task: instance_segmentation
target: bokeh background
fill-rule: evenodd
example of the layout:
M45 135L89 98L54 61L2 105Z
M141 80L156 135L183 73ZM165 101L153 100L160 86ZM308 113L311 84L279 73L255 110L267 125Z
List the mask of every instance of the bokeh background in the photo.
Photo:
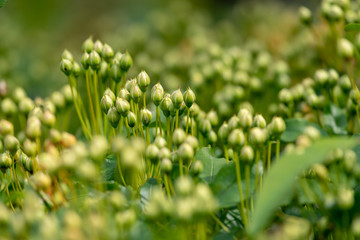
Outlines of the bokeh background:
M286 47L301 39L297 10L300 5L311 7L319 5L319 1L258 1L240 1L230 0L224 1L188 0L124 0L120 1L112 0L75 0L36 0L28 1L10 0L0 11L0 78L5 80L9 83L10 87L16 84L24 87L30 96L47 96L50 92L59 88L65 84L67 80L59 70L59 62L62 51L66 48L70 50L79 61L81 52L81 44L90 35L111 45L114 49L122 52L127 50L132 54L137 69L144 68L154 81L161 81L170 88L174 88L182 81L187 81L192 78L189 64L196 55L194 51L194 45L207 41L221 47L241 46L247 43L265 48L269 53L280 58L290 58L293 50ZM168 66L164 68L164 61Z

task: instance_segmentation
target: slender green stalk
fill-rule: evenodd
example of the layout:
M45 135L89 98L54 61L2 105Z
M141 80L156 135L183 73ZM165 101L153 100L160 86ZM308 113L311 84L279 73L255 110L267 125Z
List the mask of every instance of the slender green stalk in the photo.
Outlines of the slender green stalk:
M193 123L193 119L191 116L191 135L194 136Z
M246 201L245 206L246 204L246 208L249 212L250 206L249 208L250 196L250 165L248 164L246 164L245 169L245 175L246 191Z
M177 109L176 112L176 125L175 125L177 129L179 126L179 109Z
M127 133L129 141L131 141L130 129L128 123L127 117L125 117L125 126L126 124Z
M236 175L238 188L240 200L240 213L242 217L244 224L245 227L247 227L247 217L245 213L244 198L242 189L241 174L240 165L237 152L235 150L234 153L234 159L236 170Z
M280 157L280 139L277 139L276 142L276 160L278 161Z
M167 195L170 200L171 197L170 192L169 181L168 183L168 178L167 174L164 174L164 183Z
M170 134L170 117L168 117L166 118L167 124L167 137L168 149L171 150L172 142L172 140Z
M126 185L126 183L123 176L120 163L120 159L117 153L117 163L118 169L120 176L122 182L125 187Z
M96 120L95 113L93 105L92 98L90 90L89 77L89 70L87 70L85 71L86 79L86 86L88 97L90 107L90 111L91 115L92 123L95 129L95 133L98 134L98 130Z
M149 127L146 127L146 134L147 146L150 145L150 138Z
M271 160L271 152L272 144L271 140L269 140L268 145L267 161L267 170L271 169L270 168Z
M102 115L99 102L100 102L100 100L98 90L98 78L97 71L94 71L93 78L95 79L93 79L95 99L96 105L95 103L96 109L96 117L98 122L98 126L100 126L100 133L103 134L104 132L104 130L101 123L102 123Z
M224 153L226 161L226 163L229 163L229 159L227 146L225 144L224 146Z
M186 128L186 135L188 133L189 121L190 114L190 110L188 107L187 112L187 117L186 121L187 119Z
M260 153L259 149L256 149L255 154L255 191L256 193L258 189L259 179L259 166L258 166L260 158Z
M147 92L143 92L143 105L145 109L146 107L146 94L145 93Z
M179 161L179 168L180 176L183 176L183 160L180 156Z

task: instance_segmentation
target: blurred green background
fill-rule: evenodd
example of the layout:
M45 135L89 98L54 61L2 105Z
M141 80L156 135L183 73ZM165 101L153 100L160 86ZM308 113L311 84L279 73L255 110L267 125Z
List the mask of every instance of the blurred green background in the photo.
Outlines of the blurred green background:
M319 1L215 1L197 0L193 1L177 0L170 1L164 0L125 0L121 1L111 0L102 1L86 0L73 1L67 0L36 0L30 1L10 0L0 11L0 79L4 79L9 83L10 87L16 84L23 86L31 97L38 96L46 97L50 92L59 88L66 83L66 79L58 69L61 53L65 48L69 49L79 61L81 52L81 44L90 35L110 44L116 50L123 51L128 50L132 55L137 66L146 70L155 81L163 81L168 83L169 87L176 87L179 81L187 81L189 77L188 64L194 56L191 39L196 38L198 42L205 41L215 42L222 47L228 47L234 45L240 46L250 39L256 39L255 43L259 43L276 56L284 57L284 50L289 43L288 39L293 36L298 24L297 9L300 4L311 6L317 5ZM170 70L164 70L163 63L173 61L178 68Z

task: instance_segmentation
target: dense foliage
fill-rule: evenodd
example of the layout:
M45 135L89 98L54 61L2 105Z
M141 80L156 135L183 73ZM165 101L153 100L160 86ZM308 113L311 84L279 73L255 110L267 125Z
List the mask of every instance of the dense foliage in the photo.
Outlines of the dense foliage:
M359 193L360 167L359 133L360 129L358 72L360 45L359 2L344 0L323 0L318 13L302 6L299 10L299 25L293 28L299 33L289 36L285 35L281 46L267 45L259 39L243 39L236 29L240 20L233 16L224 24L211 29L205 13L193 14L191 24L178 9L191 11L188 5L177 2L167 13L156 12L146 20L149 25L131 26L124 31L126 39L111 32L109 39L117 43L112 46L90 36L81 46L82 55L78 59L68 50L63 50L59 68L68 82L61 90L52 92L48 97L31 99L22 87L9 88L6 81L0 81L0 201L0 239L355 239L360 237ZM168 14L172 16L170 22L163 21ZM176 47L178 37L182 39L180 47ZM136 49L133 54L125 49Z

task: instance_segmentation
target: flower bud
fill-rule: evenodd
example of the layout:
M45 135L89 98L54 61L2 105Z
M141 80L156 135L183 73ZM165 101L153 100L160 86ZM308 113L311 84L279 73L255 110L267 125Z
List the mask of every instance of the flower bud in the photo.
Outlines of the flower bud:
M240 155L240 160L244 162L245 163L251 164L252 160L253 162L254 156L254 152L252 147L248 145L244 146L241 150Z
M265 128L266 128L266 121L264 117L260 114L256 114L254 118L253 125L254 127Z
M289 89L284 88L279 92L278 96L279 100L286 105L288 105L293 101L293 97Z
M357 158L355 152L352 150L345 150L344 155L344 165L345 169L347 172L351 172L353 171L357 161Z
M190 115L193 117L197 118L198 114L199 116L200 111L200 107L195 103L194 102L190 109Z
M170 97L168 96L164 96L164 97L160 104L160 107L163 112L163 114L166 116L164 117L169 117L170 115L170 113L174 107L173 103Z
M109 64L105 61L101 61L100 68L100 70L99 70L102 81L102 83L105 83L106 82L109 75L109 71L108 67L110 63Z
M10 116L16 113L17 111L17 107L15 103L10 98L6 98L2 100L1 105L1 109L2 111L5 115Z
M28 156L32 157L36 156L37 150L37 146L36 142L29 139L25 139L25 141L23 143L23 150Z
M70 85L65 85L61 90L61 92L63 96L66 103L67 104L72 103L73 99L72 98L72 94ZM74 91L74 96L76 99L76 95Z
M221 125L221 126L218 131L218 137L219 135L221 142L222 140L222 143L226 145L227 143L228 138L230 131L229 125L225 122Z
M137 82L136 79L130 79L126 81L125 86L125 88L130 94L132 89L136 84L137 86Z
M350 92L350 98L355 105L358 105L360 102L360 91L357 87L356 89L352 89Z
M115 105L118 112L124 117L126 117L128 114L130 110L130 105L128 101L118 97L116 100Z
M80 76L81 72L81 68L79 64L77 62L73 62L73 66L72 71L73 75L76 77Z
M129 111L127 115L128 120L128 124L132 129L136 124L136 120L137 122L136 116L133 112Z
M191 169L191 170L194 176L198 176L203 170L204 167L203 166L202 162L199 160L197 160L192 164Z
M39 138L41 135L41 124L40 120L36 117L32 116L34 117L30 117L27 122L26 132L26 136L29 138L34 139Z
M9 151L10 153L14 153L18 150L19 146L19 142L17 138L11 135L6 135L5 139L4 140L5 149Z
M12 135L14 134L14 127L12 123L4 119L1 119L0 122L0 134L3 136L5 136L9 134Z
M54 114L48 110L45 110L42 116L42 121L45 126L49 128L53 127L55 124L56 118Z
M155 106L159 106L161 102L163 99L163 91L160 90L162 89L157 89L154 91L152 91L151 98Z
M185 142L192 146L195 152L199 147L199 142L197 138L193 136L189 135L188 135L185 140Z
M95 51L91 51L90 55L89 53L88 63L91 68L96 71L96 70L100 69L101 58L99 54Z
M191 87L188 87L184 94L184 101L187 107L190 108L196 100L196 98L195 93L189 88Z
M24 99L20 100L19 104L19 108L20 112L26 115L31 111L34 107L35 106L33 101L30 98L26 97Z
M113 102L115 101L116 97L112 90L110 88L106 88L106 90L105 90L103 95L107 95L111 98Z
M124 88L123 88L119 91L118 96L119 97L129 102L130 100L130 94L128 90Z
M194 156L194 151L192 147L192 146L185 142L181 144L178 150L180 158L186 163L190 162Z
M108 111L107 116L108 121L109 121L113 128L117 128L118 125L121 117L116 108L117 107L112 106Z
M136 83L132 88L130 92L130 95L133 100L135 103L139 103L140 99L142 95L142 93L138 85Z
M72 147L76 144L76 140L75 136L67 132L62 132L61 137L61 144L64 148L68 148Z
M102 100L101 98L100 106L102 111L107 114L110 108L114 105L113 102L113 101L109 95L103 95Z
M120 67L116 64L112 64L110 70L110 75L115 82L118 83L120 82L122 77L122 73Z
M239 118L240 122L239 120L240 126L244 129L249 129L253 124L253 120L252 115L248 112L244 111L242 112L244 113L240 114ZM244 108L243 110L245 110Z
M340 209L345 210L352 208L354 204L354 191L353 189L349 189L343 188L340 187L338 191L336 202Z
M54 129L50 129L49 135L50 141L54 144L59 144L61 142L61 138L62 138L61 134L58 130Z
M249 133L249 142L254 146L258 148L261 148L265 143L267 139L267 134L265 129L260 129L262 128L254 127L256 128L252 128Z
M169 158L171 157L171 153L169 149L165 147L162 147L159 152L159 159Z
M192 193L194 186L192 179L188 176L181 176L183 177L179 177L175 183L175 192L180 196L188 196Z
M66 59L62 59L60 63L60 69L66 76L70 76L72 74L73 66L72 62Z
M83 69L87 70L89 67L89 54L86 52L82 55L81 60L81 64L83 68Z
M142 109L140 114L141 120L144 126L147 127L148 127L152 119L152 115L150 111L147 109Z
M271 124L270 122L269 131L270 135L276 138L279 138L281 134L285 131L286 127L286 125L284 121L281 117L275 117L277 116L273 117Z
M236 129L232 130L228 138L228 141L231 147L235 149L237 149L243 146L245 142L245 137L243 132L239 129Z
M161 168L164 173L169 174L171 173L172 169L172 164L171 160L167 159L169 158L164 158L163 160L162 158L161 164Z
M213 127L216 127L219 123L219 118L215 110L214 111L213 109L209 111L207 115L207 120L208 118L210 122Z
M146 92L147 89L150 84L150 78L146 72L144 71L142 71L138 74L137 79L137 84L138 84L140 88L143 93Z
M157 162L159 159L159 151L158 147L154 144L151 144L147 147L146 152L146 157L153 163L157 163Z
M52 103L55 105L56 109L60 109L64 108L65 104L65 100L63 95L60 92L56 91L52 93L50 97Z
M342 57L346 59L349 59L353 57L354 55L354 47L352 43L348 40L344 38L342 38L338 40L337 48L338 52L338 54Z
M126 50L126 53L121 56L120 65L121 70L124 72L128 72L128 71L132 65L132 59L129 53Z
M37 171L32 177L33 182L37 189L41 190L45 190L49 188L51 185L51 180L50 176L40 171Z
M101 136L94 136L91 141L90 143L89 150L89 154L92 159L99 162L103 160L105 157L108 151L109 147L108 143L105 137Z
M90 53L93 50L94 46L94 44L91 36L85 40L82 46L83 53L84 52Z
M183 129L179 128L177 128L173 133L173 143L177 146L181 145L185 140L186 136L186 135Z
M20 155L19 160L26 171L27 171L31 173L33 172L33 162L31 158L27 156L24 152L21 152Z
M207 135L212 129L211 123L208 119L205 119L201 120L199 124L199 128L200 132L204 135Z
M102 55L101 55L105 60L106 62L110 62L114 55L114 53L113 49L109 45L105 43L103 46L103 48Z
M342 90L346 92L349 92L351 90L352 86L351 87L351 82L350 78L346 75L344 75L340 77L339 80L339 84Z
M299 8L299 11L300 19L303 24L308 26L311 25L312 21L312 14L311 10L307 8L302 6L302 7Z
M93 49L94 50L101 56L103 52L103 47L104 47L101 41L100 40L96 40L94 44ZM91 48L90 52L92 50Z
M307 136L312 140L315 140L321 137L321 133L320 132L317 128L310 126L309 126L305 128L304 133Z
M175 110L176 109L180 109L180 107L183 101L183 96L180 90L180 89L176 90L171 94L171 99L174 105Z
M229 127L229 131L233 130L239 127L240 127L240 120L235 114L234 116L230 118L228 125Z

